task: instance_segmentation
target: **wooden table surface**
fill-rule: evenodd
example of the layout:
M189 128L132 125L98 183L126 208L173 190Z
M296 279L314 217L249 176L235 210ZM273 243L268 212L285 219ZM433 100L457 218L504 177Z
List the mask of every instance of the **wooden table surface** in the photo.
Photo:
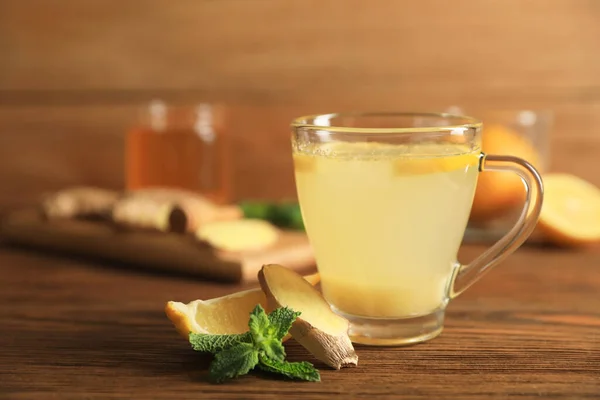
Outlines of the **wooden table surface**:
M469 399L514 397L518 398L589 399L600 397L600 253L597 249L580 252L534 247L523 248L449 306L445 329L441 336L427 343L403 348L378 348L358 346L359 364L357 368L333 371L316 362L322 374L321 383L301 383L276 380L260 375L249 375L223 385L208 384L206 372L210 359L192 351L186 342L178 336L162 310L167 300L186 301L223 295L235 291L241 287L142 272L88 260L77 260L3 246L0 250L0 397L8 399L88 399L119 398L128 399L243 398L247 399L322 398L464 398ZM291 340L286 346L291 360L312 359L299 345ZM467 259L482 250L478 247L468 247L460 253Z

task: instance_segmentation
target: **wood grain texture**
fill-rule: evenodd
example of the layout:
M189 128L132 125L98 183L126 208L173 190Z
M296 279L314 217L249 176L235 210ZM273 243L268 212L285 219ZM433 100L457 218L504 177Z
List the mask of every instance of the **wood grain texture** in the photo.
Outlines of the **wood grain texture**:
M99 0L50 2L42 0L9 0L3 2L3 44L7 51L3 64L0 87L6 90L146 90L151 89L200 90L208 95L296 102L342 101L348 104L367 98L379 107L391 99L403 98L411 102L424 100L431 95L445 101L518 97L524 100L546 97L556 99L594 97L598 100L600 58L595 50L600 31L597 21L600 8L594 0L550 1L465 1L449 6L442 0L414 2L385 0L372 3L356 0L298 1L179 1L175 3L162 0L120 2Z
M214 398L278 399L283 398L395 398L420 399L445 398L594 399L600 392L600 278L598 249L577 253L537 247L523 248L448 307L445 332L428 343L402 348L377 348L358 346L359 364L357 368L334 371L316 363L322 374L322 383L297 383L274 380L264 375L250 375L224 385L213 385L206 382L209 359L193 352L174 330L162 311L166 300L188 301L197 298L206 299L249 287L226 284L218 285L165 275L135 273L120 266L49 257L5 247L0 250L0 349L0 398L12 399L81 398L173 399ZM285 345L291 360L314 360L296 343L291 341ZM483 249L469 246L462 251L461 258L468 260Z
M32 202L42 192L84 182L118 189L123 186L123 134L134 119L139 106L156 97L172 102L221 101L234 108L230 126L234 139L234 197L295 197L287 127L291 118L308 113L353 110L442 110L452 105L487 108L533 108L553 110L556 122L551 137L553 169L577 174L600 185L595 163L600 149L600 53L596 50L600 29L600 6L597 1L469 0L449 5L444 0L363 2L356 0L298 1L180 0L85 1L5 0L0 3L0 181L0 206L11 206L12 193L18 193L20 202Z

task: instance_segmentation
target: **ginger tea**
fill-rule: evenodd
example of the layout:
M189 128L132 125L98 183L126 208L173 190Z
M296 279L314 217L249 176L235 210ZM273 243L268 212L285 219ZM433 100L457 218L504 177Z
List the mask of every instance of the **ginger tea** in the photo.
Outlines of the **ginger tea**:
M467 223L477 180L480 150L457 144L448 143L392 145L369 142L311 144L296 147L294 157L296 185L306 228L312 243L322 281L322 289L327 301L342 313L366 317L393 318L426 315L445 304L447 288Z

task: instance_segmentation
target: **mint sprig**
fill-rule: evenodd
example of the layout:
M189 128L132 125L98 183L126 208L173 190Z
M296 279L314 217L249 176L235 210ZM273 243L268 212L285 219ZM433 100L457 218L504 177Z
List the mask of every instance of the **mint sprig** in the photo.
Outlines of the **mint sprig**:
M210 378L216 382L222 382L248 373L257 366L262 370L295 379L311 381L320 381L319 371L311 364L307 362L297 362L293 363L285 361L286 354L282 342L293 323L300 313L286 307L279 308L267 315L261 305L257 305L250 314L249 323L249 331L243 334L217 335L190 333L189 340L194 350L202 352L211 353L215 355L210 367Z

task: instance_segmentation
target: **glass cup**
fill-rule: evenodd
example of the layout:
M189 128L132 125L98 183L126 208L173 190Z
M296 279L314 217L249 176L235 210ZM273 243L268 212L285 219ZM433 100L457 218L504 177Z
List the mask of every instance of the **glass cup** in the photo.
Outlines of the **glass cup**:
M316 115L297 118L292 123L292 144L297 192L307 233L314 250L323 293L333 310L350 321L350 336L353 342L374 345L398 345L427 341L441 333L447 304L519 247L533 231L542 205L543 187L539 173L525 160L512 156L483 154L481 150L481 122L470 117L445 114L357 113ZM480 256L467 265L458 264L457 254L466 229L479 173L484 170L516 173L524 181L526 194L524 204L518 220L509 232Z

